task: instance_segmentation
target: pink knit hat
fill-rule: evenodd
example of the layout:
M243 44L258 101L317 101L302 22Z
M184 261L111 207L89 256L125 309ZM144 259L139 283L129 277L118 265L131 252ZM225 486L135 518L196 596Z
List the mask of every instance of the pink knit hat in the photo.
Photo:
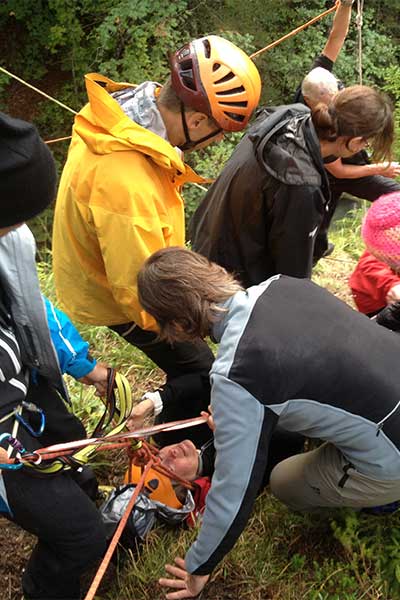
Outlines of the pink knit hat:
M368 211L362 226L362 236L368 251L381 261L387 264L395 271L400 271L400 190L392 193L384 195L374 202Z

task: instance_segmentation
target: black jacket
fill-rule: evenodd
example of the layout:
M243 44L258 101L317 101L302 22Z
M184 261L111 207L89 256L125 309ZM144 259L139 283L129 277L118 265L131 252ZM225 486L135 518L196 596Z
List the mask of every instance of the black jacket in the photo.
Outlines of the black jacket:
M319 142L312 123L309 109L300 103L276 108L263 109L248 133L241 141L219 177L209 190L194 216L191 227L193 249L235 273L246 287L259 283L277 273L303 278L311 275L314 240L330 198L328 183L320 152Z

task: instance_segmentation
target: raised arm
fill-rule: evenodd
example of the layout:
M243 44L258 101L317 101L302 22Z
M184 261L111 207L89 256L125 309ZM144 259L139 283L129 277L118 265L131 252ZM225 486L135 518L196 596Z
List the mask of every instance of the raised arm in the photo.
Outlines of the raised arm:
M386 162L361 165L345 164L341 158L331 163L325 165L326 170L332 175L337 178L344 179L357 179L363 177L379 175L391 178L394 178L400 175L400 164L396 162L388 163Z
M354 0L338 0L338 4L333 23L328 39L323 50L323 54L333 62L336 61L342 48L348 33L351 16L352 5Z

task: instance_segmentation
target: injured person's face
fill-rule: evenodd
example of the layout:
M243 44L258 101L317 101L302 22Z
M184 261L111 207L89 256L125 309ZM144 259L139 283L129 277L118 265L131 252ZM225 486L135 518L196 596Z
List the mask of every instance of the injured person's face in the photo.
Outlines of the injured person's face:
M168 446L166 446L159 451L159 457L162 465L167 468L178 476L187 480L192 481L198 476L199 466L199 453L194 444L189 440L184 440L182 442Z

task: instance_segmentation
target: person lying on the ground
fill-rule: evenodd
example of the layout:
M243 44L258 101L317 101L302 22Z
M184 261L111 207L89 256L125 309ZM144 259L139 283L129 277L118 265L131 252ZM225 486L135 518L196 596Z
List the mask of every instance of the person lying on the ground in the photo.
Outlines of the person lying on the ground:
M220 345L211 373L211 404L215 426L216 463L200 533L186 555L166 570L175 578L161 578L160 585L177 590L166 595L170 599L194 598L203 588L213 570L235 543L247 522L266 467L271 436L277 426L325 442L316 449L281 461L271 472L270 492L293 510L306 511L332 507L364 508L387 504L400 499L400 378L398 366L400 338L351 308L328 292L310 281L278 275L246 290L222 268L197 254L183 248L169 248L157 252L146 261L138 276L139 295L142 305L158 322L161 336L169 340L203 338L209 334Z
M158 456L162 465L175 475L176 480L159 474L151 468L145 482L145 493L151 500L161 502L174 509L179 509L186 503L186 488L179 482L182 478L193 483L192 495L193 499L193 507L185 518L186 523L190 526L194 526L202 516L205 506L205 501L211 485L211 480L215 466L215 449L213 437L199 449L188 439L160 448ZM287 458L303 451L304 447L304 439L301 435L278 428L272 434L266 469L259 489L259 493L269 484L270 474L275 465ZM125 484L138 482L142 473L140 468L131 466L126 473L124 480ZM145 508L141 507L139 511Z
M398 163L389 161L371 163L368 153L364 150L349 157L341 157L333 156L325 159L325 167L328 172L328 176L331 193L331 199L315 243L314 254L314 264L323 256L330 254L333 250L333 244L328 243L328 230L340 198L343 193L347 193L359 198L368 200L372 202L383 194L400 189L400 184L393 180L400 174L400 167ZM332 27L322 53L314 60L311 70L305 77L295 94L294 101L306 104L311 110L320 102L328 103L337 92L344 87L342 82L338 81L332 71L335 63L341 51L349 29L352 6L355 0L339 0Z
M198 450L190 439L186 439L179 443L165 446L159 449L159 456L161 463L180 477L193 481L199 477L207 476L212 477L215 466L215 454L216 454L213 437ZM287 457L301 452L304 446L304 438L297 434L277 427L271 438L270 450L261 488L268 485L271 472L274 466Z

